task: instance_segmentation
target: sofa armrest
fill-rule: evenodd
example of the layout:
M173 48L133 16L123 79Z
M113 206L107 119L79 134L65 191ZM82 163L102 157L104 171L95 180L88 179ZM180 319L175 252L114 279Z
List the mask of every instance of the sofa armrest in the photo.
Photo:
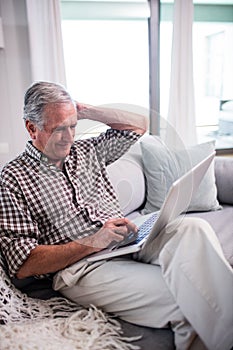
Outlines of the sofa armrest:
M233 157L230 157L219 156L215 157L215 173L217 190L218 198L219 202L229 204L233 204Z

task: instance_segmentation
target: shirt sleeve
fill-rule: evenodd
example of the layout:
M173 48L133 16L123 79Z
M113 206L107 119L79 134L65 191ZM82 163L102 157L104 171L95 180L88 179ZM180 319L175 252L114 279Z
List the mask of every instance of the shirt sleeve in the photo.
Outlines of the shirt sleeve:
M94 143L97 155L100 161L101 160L105 159L105 165L109 165L121 157L125 153L129 150L129 149L142 135L129 130L121 130L109 129L104 133L100 134L98 137L94 139Z
M1 178L0 189L0 244L1 250L7 262L9 274L13 277L27 258L32 250L38 245L38 239L39 231L36 223L32 219L28 208L24 200L23 195L15 182L8 179L8 185L4 184L4 182Z

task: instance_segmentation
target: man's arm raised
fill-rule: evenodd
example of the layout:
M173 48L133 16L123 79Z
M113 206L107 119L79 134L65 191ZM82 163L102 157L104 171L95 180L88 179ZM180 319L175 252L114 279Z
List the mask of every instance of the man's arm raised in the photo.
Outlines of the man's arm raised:
M123 110L122 109L105 107L97 107L76 103L77 110L78 114L78 119L88 119L100 122L105 124L109 126L114 129L123 130L131 130L139 134L143 134L147 131L148 127L148 118L142 114Z

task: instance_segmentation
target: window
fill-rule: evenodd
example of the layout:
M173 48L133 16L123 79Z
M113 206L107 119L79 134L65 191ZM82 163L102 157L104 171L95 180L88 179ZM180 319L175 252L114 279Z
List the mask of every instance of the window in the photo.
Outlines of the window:
M66 69L68 88L78 100L88 103L95 104L101 104L117 102L122 103L138 104L142 106L148 107L149 99L148 79L149 75L148 68L148 54L147 21L109 20L78 20L76 21L64 20L62 24ZM68 39L73 36L73 41Z
M79 101L96 105L117 103L138 106L149 109L150 94L149 83L149 62L148 29L149 6L147 0L110 1L112 0L97 1L61 0L62 10L62 27L68 88L72 95ZM216 147L223 149L233 149L233 113L232 109L233 91L233 1L229 0L220 1L214 0L194 0L195 5L193 33L194 73L197 129L200 142L210 139L216 139ZM172 35L172 20L173 0L161 0L160 45L160 113L162 118L166 118L169 99L170 72ZM96 125L89 128L92 130L97 129Z
M147 1L135 2L128 2L128 5L123 2L118 2L118 8L115 7L116 3L107 2L86 2L85 6L77 1L73 3L73 8L68 14L66 6L68 2L62 1L63 11L62 30L68 91L69 90L74 98L81 102L95 105L112 104L137 105L144 108L149 108L149 73L148 50L148 27L147 18L149 14ZM86 131L89 133L94 130L98 133L100 129L96 125L89 123Z
M216 139L216 148L221 149L228 149L233 148L233 110L232 106L233 100L233 48L232 44L233 40L233 1L227 5L211 5L209 0L208 5L195 4L194 13L193 38L194 87L195 89L196 113L196 122L199 142L205 141L211 139ZM168 105L170 76L170 62L172 42L172 6L171 1L163 1L161 8L160 47L160 99L161 113L162 117L166 118ZM198 2L201 3L207 2L203 0Z

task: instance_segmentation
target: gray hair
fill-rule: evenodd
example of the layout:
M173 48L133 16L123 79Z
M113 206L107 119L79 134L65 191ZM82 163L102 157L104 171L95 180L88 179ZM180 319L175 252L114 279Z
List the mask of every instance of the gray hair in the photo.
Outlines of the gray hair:
M23 117L24 121L29 120L42 130L44 124L44 120L43 115L45 107L49 104L54 103L74 103L74 102L70 95L67 91L62 85L50 82L46 82L40 81L42 82L36 82L31 85L26 92L24 98L24 113Z

